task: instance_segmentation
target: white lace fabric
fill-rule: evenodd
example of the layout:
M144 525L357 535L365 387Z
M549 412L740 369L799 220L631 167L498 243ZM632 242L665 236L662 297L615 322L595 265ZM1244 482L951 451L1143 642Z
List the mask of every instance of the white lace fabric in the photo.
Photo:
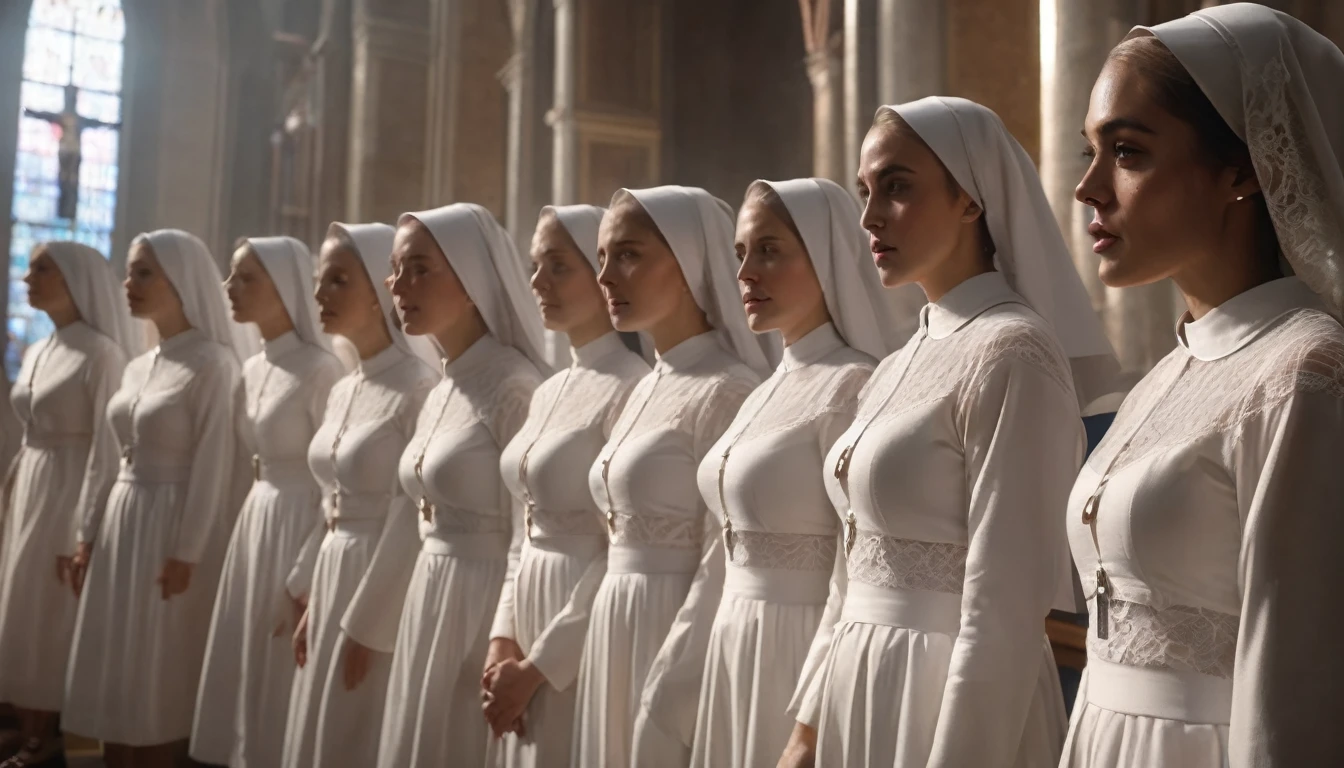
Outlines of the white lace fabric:
M1240 617L1206 609L1178 605L1157 609L1142 603L1111 599L1109 606L1111 630L1107 639L1098 639L1094 633L1089 634L1087 646L1089 656L1114 663L1145 668L1192 672L1229 679L1233 677Z
M968 549L965 545L909 540L863 532L859 532L848 558L847 567L849 578L854 581L888 589L907 589L932 591L958 595L962 593Z
M838 549L838 542L836 536L761 532L755 531L734 530L729 535L730 541L727 546L730 564L740 567L829 573L833 568Z

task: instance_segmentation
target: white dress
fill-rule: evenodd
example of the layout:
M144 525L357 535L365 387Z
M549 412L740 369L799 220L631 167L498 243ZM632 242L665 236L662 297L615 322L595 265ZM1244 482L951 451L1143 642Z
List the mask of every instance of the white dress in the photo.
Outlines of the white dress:
M546 678L525 711L526 737L509 734L503 738L504 765L514 768L569 768L578 671L592 603L606 570L606 528L588 487L588 473L636 383L650 371L649 366L612 332L573 351L573 365L545 381L534 394L526 423L500 456L500 474L522 515L516 520L510 562L490 637L515 639L524 653Z
M292 596L308 595L307 662L294 676L286 723L283 765L289 768L371 766L376 761L380 726L391 663L390 653L373 652L365 679L351 692L344 686L343 618L370 564L382 533L410 507L397 482L397 460L409 441L421 406L439 376L418 358L392 345L337 382L331 391L323 421L308 447L308 463L322 490L321 517L289 578L288 589Z
M386 693L377 765L387 768L435 768L446 765L483 766L488 733L481 711L479 684L488 641L488 631L506 569L511 501L497 474L500 451L525 419L529 402L542 376L519 351L485 335L444 368L444 379L431 392L419 417L414 436L399 457L400 491L415 504L396 508L370 567L346 615L342 630L360 643L391 657L391 676Z
M119 389L108 403L107 414L122 451L121 469L103 514L92 514L82 522L78 539L94 545L78 613L68 669L63 727L66 731L114 743L145 747L188 738L210 617L231 506L235 400L240 373L233 352L192 328L162 342L157 348L129 362ZM164 601L157 580L167 558L195 564L187 591Z
M1044 619L1052 606L1072 606L1067 546L1060 516L1085 443L1068 362L1049 327L1013 292L999 272L972 277L920 312L920 329L905 347L882 362L862 393L853 425L836 441L824 465L827 490L843 521L847 568L837 578L791 709L818 733L817 765L976 768L1049 766L1057 761L1065 727L1064 705L1054 662L1044 635Z
M238 426L251 459L252 486L243 504L231 537L216 598L193 726L191 752L195 759L211 764L265 768L278 765L282 753L286 715L295 667L291 640L295 622L285 584L322 499L307 463L307 448L323 417L328 394L343 370L335 356L289 332L264 344L264 350L243 365L244 400Z
M592 496L605 517L609 538L607 570L594 601L579 673L572 766L628 766L635 752L635 726L646 679L653 661L697 578L714 578L713 563L719 543L716 525L706 536L707 514L695 482L696 469L711 445L720 437L759 378L722 346L715 332L688 339L665 353L634 390L588 476ZM669 734L650 734L650 745L670 764L686 765L690 750ZM696 573L703 558L711 567ZM717 577L722 579L721 550Z
M118 445L105 414L108 401L119 385L126 356L114 341L82 322L73 322L28 349L11 396L15 413L23 425L22 448L5 478L4 499L0 499L0 700L29 710L60 711L64 698L65 672L78 602L69 587L57 579L56 560L74 554L79 521L96 516L105 503L117 473Z
M1244 292L1181 328L1178 346L1132 391L1110 431L1082 469L1067 507L1067 531L1089 605L1088 659L1061 765L1070 768L1223 768L1340 765L1344 752L1339 696L1344 677L1338 586L1344 579L1344 500L1344 331L1300 280L1287 277ZM1097 616L1097 547L1109 589L1106 618ZM1094 538L1081 513L1099 492Z
M701 676L698 700L674 702L679 713L696 715L691 765L712 768L774 766L796 723L787 706L819 624L828 595L828 584L838 559L839 524L824 487L823 460L836 439L852 422L859 392L872 373L875 360L847 346L831 324L826 324L785 348L782 364L745 402L737 417L699 466L698 489L721 528L727 564L721 600L702 594L697 620L712 624L707 650L675 658L660 656L645 688L651 701L665 682L688 693L694 677Z

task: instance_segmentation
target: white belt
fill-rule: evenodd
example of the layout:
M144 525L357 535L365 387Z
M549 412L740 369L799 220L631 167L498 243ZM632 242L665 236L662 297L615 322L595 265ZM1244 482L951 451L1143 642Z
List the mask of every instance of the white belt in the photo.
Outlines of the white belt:
M679 574L690 574L695 572L699 566L700 549L626 545L611 545L608 555L608 573Z
M830 572L756 568L737 566L729 564L726 569L724 588L724 593L746 598L781 604L816 605L825 603L828 597Z
M960 629L961 595L949 593L908 589L888 589L850 580L840 621L885 625L930 633L957 635Z
M606 537L601 535L564 535L536 537L526 544L529 549L549 552L584 560L591 560L603 551L607 543Z
M61 448L74 447L88 448L92 441L92 436L88 434L32 433L25 432L22 441L23 447L38 450L53 450Z
M1232 680L1186 671L1144 668L1113 663L1099 659L1089 658L1086 670L1087 675L1086 694L1088 704L1124 714L1198 724L1229 725L1233 686Z
M307 461L303 458L281 459L269 459L262 457L253 457L254 482L263 482L276 487L292 488L298 486L316 488L316 484Z
M483 533L433 534L423 540L422 551L426 554L477 560L507 558L509 546L509 535L501 532Z

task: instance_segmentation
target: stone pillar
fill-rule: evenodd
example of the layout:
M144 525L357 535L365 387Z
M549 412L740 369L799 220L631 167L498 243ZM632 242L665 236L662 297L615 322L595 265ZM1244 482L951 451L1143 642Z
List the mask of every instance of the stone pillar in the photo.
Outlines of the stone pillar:
M843 41L841 33L832 30L830 0L800 0L802 15L804 42L807 54L806 62L813 95L813 175L843 183L851 170L845 160L842 65L840 51Z
M540 206L547 202L548 192L544 183L543 157L548 154L543 144L542 117L545 102L542 95L550 92L548 77L551 71L551 46L547 45L548 3L544 0L506 0L514 42L514 53L499 76L508 91L509 113L504 214L507 228L521 252L525 252L530 242Z
M1 257L9 266L11 229L10 212L11 212L19 121L17 117L20 105L20 79L31 0L12 0L0 4L0 71L7 74L0 79L0 115L6 116L0 123L0 178L4 183L0 184L0 245L3 249ZM0 313L7 317L9 290L0 295ZM0 338L0 360L7 346L8 333ZM8 267L5 271L5 281L9 279ZM0 377L6 375L0 370Z
M1110 50L1135 25L1143 22L1144 0L1096 0L1079 4L1070 0L1043 0L1041 6L1041 114L1042 136L1041 167L1043 183L1078 270L1116 350L1123 368L1129 373L1144 374L1174 346L1173 326L1178 302L1170 280L1138 288L1116 289L1106 288L1097 277L1098 260L1091 250L1092 239L1085 231L1093 216L1092 208L1074 200L1074 189L1090 165L1080 152L1080 131L1088 108L1092 87Z
M946 45L946 11L944 3L925 0L880 0L878 16L878 74L877 91L882 104L900 103L944 92L947 86Z
M847 170L856 169L862 143L879 103L877 85L877 5L875 0L845 0L844 7L843 55L844 81L843 93L845 156Z
M558 205L573 204L578 200L578 185L577 176L578 162L575 105L577 77L577 0L554 0L555 31L554 86L553 105L544 118L553 131L552 186L551 202Z

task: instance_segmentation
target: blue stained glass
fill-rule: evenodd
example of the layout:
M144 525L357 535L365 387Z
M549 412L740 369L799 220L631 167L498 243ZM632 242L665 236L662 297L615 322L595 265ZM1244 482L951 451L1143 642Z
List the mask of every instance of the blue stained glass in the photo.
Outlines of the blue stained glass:
M16 376L25 349L53 331L49 317L27 305L27 287L22 281L33 248L44 241L64 239L88 244L106 256L110 251L117 202L119 129L125 22L118 0L33 0L26 40L21 97L21 108L54 115L65 111L65 85L75 85L75 113L82 119L77 207L74 221L58 219L61 125L20 112L19 139L15 161L8 274L6 327L8 341L3 358L9 378ZM109 128L90 125L88 119L113 125Z

